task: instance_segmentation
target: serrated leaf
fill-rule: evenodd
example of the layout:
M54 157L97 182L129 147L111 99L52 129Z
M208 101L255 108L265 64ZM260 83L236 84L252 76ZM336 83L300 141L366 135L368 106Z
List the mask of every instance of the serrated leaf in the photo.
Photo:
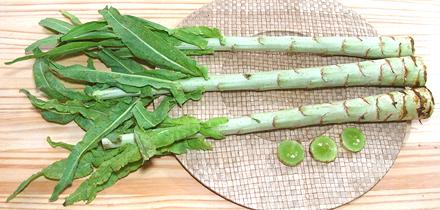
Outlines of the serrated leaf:
M122 152L110 159L102 163L89 178L82 183L75 191L66 198L64 205L70 205L78 201L87 201L89 202L95 198L98 191L98 186L102 185L104 186L112 176L112 174L119 171L124 169L124 167L133 162L137 162L141 159L139 151L135 145L127 145Z
M161 148L160 150L162 153L169 154L169 153L178 155L187 153L188 151L193 150L210 150L212 149L212 145L206 141L203 137L199 137L201 138L193 138L180 141L173 144L169 146Z
M103 83L108 84L114 86L118 86L118 84L132 86L137 87L141 87L150 86L156 89L167 89L176 99L179 104L183 104L186 100L185 95L179 84L172 81L142 75L124 74L125 73L112 72L94 71L80 65L74 65L66 67L60 65L55 63L51 63L51 69L55 70L57 73L63 77L75 80L85 81L95 83Z
M167 97L162 100L160 104L155 110L151 112L146 110L143 103L142 102L138 102L135 106L132 111L138 125L144 129L148 129L152 128L156 126L166 119L168 115L168 112L172 109L175 104L175 103L172 98L168 97Z
M109 112L112 114L96 121L96 126L88 130L83 138L80 142L76 144L69 155L67 159L67 166L63 172L63 176L55 187L53 192L50 198L50 201L55 201L63 190L71 184L75 173L77 169L78 164L81 157L85 152L97 146L98 142L113 130L127 120L133 116L131 111L135 104L135 102L128 106L124 103L121 102L116 105Z
M85 131L86 131L95 126L95 123L91 120L84 117L80 115L77 115L74 120L74 121L79 127Z
M80 114L85 117L94 120L106 115L109 114L105 112L98 109L94 109L93 107L85 107L81 102L77 101L66 101L65 103L61 103L57 100L53 99L46 101L37 98L29 92L27 90L21 89L20 92L25 93L28 98L34 107L44 110L54 110L61 113Z
M53 140L49 137L48 136L46 140L47 142L52 148L56 148L59 147L65 149L69 151L71 151L74 145L65 143L63 142L57 142L51 141Z
M125 18L119 14L117 10L113 8L106 8L100 11L100 13L112 27L115 32L123 41L136 57L143 59L152 64L159 67L171 70L179 71L194 76L200 76L207 77L207 70L197 65L195 61L191 59L171 45L148 28L143 26L142 23L131 18Z
M43 118L44 119L49 122L52 122L64 125L74 120L77 115L75 114L65 113L59 112L52 110L45 110L47 111L42 111L41 114Z
M142 73L146 71L144 67L138 63L130 59L126 59L120 58L117 56L111 51L107 49L103 48L99 53L98 51L98 56L101 61L102 62L114 72L133 74L138 74Z
M62 10L60 12L62 15L70 20L72 24L77 25L81 25L81 21L74 15L66 11Z
M53 31L63 34L67 33L67 32L73 28L73 25L64 21L52 18L45 18L39 22L39 26L40 25Z

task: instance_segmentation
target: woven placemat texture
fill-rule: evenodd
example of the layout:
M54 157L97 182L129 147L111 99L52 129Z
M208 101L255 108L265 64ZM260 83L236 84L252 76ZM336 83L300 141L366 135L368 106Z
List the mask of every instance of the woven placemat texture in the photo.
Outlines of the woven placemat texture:
M177 157L186 169L203 184L225 198L246 207L258 209L326 209L336 207L355 199L369 190L382 178L392 165L402 145L408 124L404 123L381 123L316 126L298 129L284 130L245 135L229 136L223 141L212 141L214 148L211 152L191 152ZM358 15L336 2L328 0L223 0L214 2L197 11L184 20L180 25L206 25L220 28L225 35L246 36L273 35L322 36L376 36L377 32ZM321 103L377 94L393 90L389 88L359 88L337 88L313 90L294 90L257 92L247 91L217 93L206 93L201 101L188 103L181 108L173 111L174 115L190 114L202 119L220 116L236 117L253 113L279 110L306 104ZM240 73L325 65L355 62L362 59L336 56L321 56L312 54L253 52L225 52L197 58L203 64L209 67L210 73ZM278 143L284 139L293 139L301 141L307 151L311 140L322 133L337 140L339 151L336 161L326 164L314 161L308 153L305 159L298 167L286 167L277 160L276 151ZM349 126L360 127L366 135L367 143L364 151L354 154L343 149L339 142L342 129Z

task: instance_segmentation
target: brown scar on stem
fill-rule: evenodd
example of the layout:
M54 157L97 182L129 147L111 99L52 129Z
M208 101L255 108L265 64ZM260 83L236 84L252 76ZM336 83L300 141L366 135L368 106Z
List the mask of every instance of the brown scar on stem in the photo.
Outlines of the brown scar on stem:
M393 36L388 36L395 41L397 39Z
M384 64L383 64L381 65L380 66L380 73L378 79L381 83L383 79L384 69Z
M292 41L289 45L288 50L290 52L295 52L295 42L293 39Z
M246 80L249 80L252 75L253 74L248 73L244 73L243 76Z
M414 41L413 37L409 37L410 41L412 54L414 54L415 50Z
M380 50L382 55L384 55L384 51L385 43L383 40L383 37L381 36L379 37L380 43L379 44Z
M365 58L366 56L367 58L369 53L371 48L368 48L365 53Z
M238 45L234 44L232 45L231 46L231 52L236 52L236 48L237 46Z
M371 104L363 97L361 97L362 100L369 105Z
M396 74L394 71L393 67L389 59L385 59L385 61L388 65L390 69L393 73L394 74Z
M397 102L395 100L394 95L393 95L389 93L386 94L391 98L392 104L396 109L397 107Z
M299 69L295 68L292 69L295 73L300 74L300 73Z
M257 38L257 42L262 45L264 45L263 40L264 42L265 37L264 36L260 36Z
M343 104L344 110L347 116L350 116L349 112L349 108L346 103L348 102L346 101L344 101Z
M324 73L325 68L323 67L321 68L320 69L320 73L322 81L327 82L327 80L325 80L325 71Z
M363 39L359 37L355 37L362 42L363 42Z
M324 123L324 118L328 113L328 112L324 114L320 117L320 125L323 125Z
M365 119L365 114L366 116L367 112L364 112L358 119L357 121L360 122Z
M393 80L391 84L394 85L397 80L398 76L399 75L395 74Z
M281 78L281 74L279 74L281 73L277 74L277 77L276 82L278 87L281 87L281 82L282 84Z
M344 82L344 86L347 87L348 87L349 79L350 74L347 74L347 75Z
M392 115L393 114L390 114L382 121L386 122Z
M401 57L401 53L402 49L401 51L402 43L399 43L398 52L398 57Z
M361 74L365 77L366 77L366 76L363 71L362 68L363 68L361 64L359 63L357 63L358 69Z
M408 112L406 108L406 95L404 95L403 98L402 108L402 112L400 118L401 121L403 119L407 116Z
M304 113L303 106L302 105L298 107L298 111L304 116L308 116Z
M341 44L341 51L344 52L345 52L346 44L346 39L344 39Z
M247 116L252 119L254 121L258 123L261 123L261 121L251 115Z
M313 39L316 43L320 43L320 42L319 38L318 38L314 36Z
M376 104L375 102L376 110L376 119L379 120L380 120L380 111L379 100L380 96L379 95L376 99Z
M403 83L405 84L406 83L409 72L408 68L404 60L403 59L404 70Z
M272 126L273 128L277 128L276 125L276 117L277 116L273 117L272 122Z

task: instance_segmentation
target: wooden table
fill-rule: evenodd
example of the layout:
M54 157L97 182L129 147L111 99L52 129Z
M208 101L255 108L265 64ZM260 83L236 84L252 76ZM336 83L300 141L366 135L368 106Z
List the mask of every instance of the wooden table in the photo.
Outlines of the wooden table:
M24 47L48 33L37 25L38 21L45 17L61 18L57 10L68 10L77 15L84 21L94 20L100 17L96 10L103 8L106 2L81 0L73 1L61 0L57 1L3 0L0 4L0 179L0 209L61 209L62 199L52 204L47 201L55 183L42 179L37 180L11 203L3 203L6 198L22 180L41 168L58 159L65 157L67 153L61 150L50 148L44 141L47 135L57 139L73 142L81 137L83 133L73 125L59 126L45 122L33 108L23 95L18 93L18 88L26 88L35 91L31 71L32 61L21 62L11 66L5 66L3 62L22 55ZM393 167L383 179L369 192L360 198L340 208L348 209L440 209L440 109L437 108L432 117L421 124L414 122L409 135ZM192 178L173 157L165 157L154 160L140 171L129 176L110 188L100 193L98 197L90 206L76 205L67 209L89 209L93 208L122 209L235 209L242 208L228 201L210 191ZM418 0L404 0L400 1L390 0L342 0L341 2L359 13L383 35L412 35L415 39L417 54L423 56L429 69L428 85L436 98L440 100L440 1ZM168 26L173 26L193 11L210 2L210 0L150 0L144 1L126 0L121 3L113 1L112 5L124 12L150 19ZM72 62L85 61L82 57ZM74 188L79 183L75 181Z

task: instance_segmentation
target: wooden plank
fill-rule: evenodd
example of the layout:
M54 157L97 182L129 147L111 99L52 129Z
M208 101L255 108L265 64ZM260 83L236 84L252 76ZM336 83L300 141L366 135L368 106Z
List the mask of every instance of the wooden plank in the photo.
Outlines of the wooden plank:
M22 194L11 203L4 203L5 199L23 179L53 161L67 156L66 151L50 149L44 140L47 135L56 139L72 141L81 137L82 131L74 125L60 126L46 123L31 106L24 96L18 93L19 88L34 88L31 72L32 61L19 63L11 66L5 66L3 62L21 55L25 46L46 35L47 31L36 26L39 20L46 17L60 17L58 10L69 10L87 21L100 18L96 11L104 6L109 1L66 0L54 1L3 0L0 4L0 106L0 171L0 209L60 209L61 200L51 204L47 200L55 182L39 179ZM440 203L440 146L440 138L435 134L440 125L440 111L437 107L432 118L421 123L414 123L396 162L388 174L369 192L340 209L440 209ZM94 202L88 206L84 205L76 205L67 209L88 209L92 208L121 209L237 209L241 208L208 190L195 180L171 156L155 159L140 171L129 176L110 188L102 192ZM360 14L383 35L413 35L416 41L417 54L423 56L429 69L428 85L436 98L440 98L440 71L439 55L440 43L439 37L440 19L440 1L418 0L395 1L391 0L339 0L345 5L352 8ZM145 1L133 0L118 1L114 0L109 3L125 12L153 20L168 26L174 26L183 18L211 0L149 0ZM85 62L84 58L74 58L66 63Z

